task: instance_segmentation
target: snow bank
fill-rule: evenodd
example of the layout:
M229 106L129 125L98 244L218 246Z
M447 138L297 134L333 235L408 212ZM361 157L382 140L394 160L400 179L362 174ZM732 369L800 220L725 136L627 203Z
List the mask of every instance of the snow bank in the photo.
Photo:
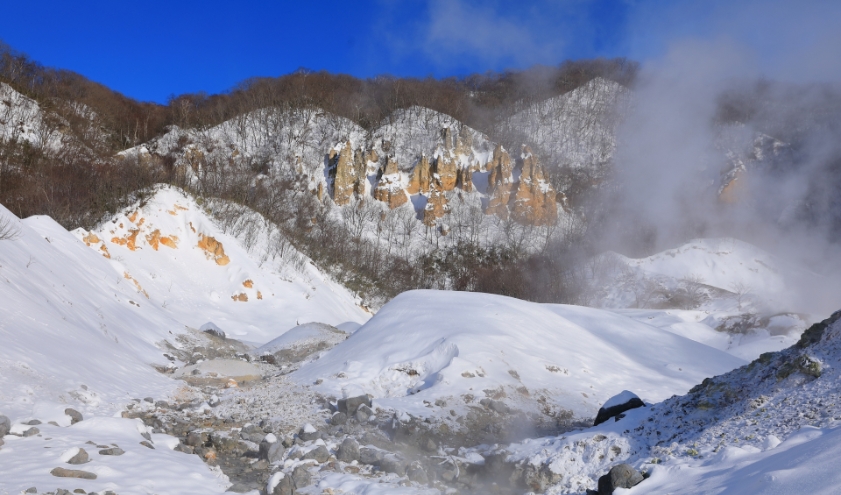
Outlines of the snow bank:
M527 389L533 398L538 391L551 401L581 417L592 417L604 400L626 389L634 391L646 400L656 401L687 390L702 379L744 364L740 359L665 331L610 312L582 307L537 304L488 294L423 290L407 292L390 301L369 322L318 360L305 365L290 376L303 383L314 383L319 379L324 380L315 388L338 397L370 392L378 405L403 409L422 415L429 414L422 402L470 393L482 396L483 389L507 390L510 397L522 397Z

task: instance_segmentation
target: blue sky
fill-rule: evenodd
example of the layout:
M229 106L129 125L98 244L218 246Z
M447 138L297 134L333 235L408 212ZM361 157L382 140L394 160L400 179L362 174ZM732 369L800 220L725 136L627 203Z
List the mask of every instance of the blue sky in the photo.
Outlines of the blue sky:
M213 93L226 90L250 76L279 76L303 67L368 77L380 74L440 77L531 66L536 63L556 64L566 59L622 56L643 61L659 58L673 41L687 36L708 39L724 36L745 45L759 65L775 65L779 52L788 50L790 58L798 59L798 51L782 46L804 44L813 36L811 23L825 23L828 32L837 27L835 2L813 2L824 10L804 8L807 3L786 1L547 0L454 0L238 1L120 1L82 0L77 2L27 0L4 4L0 39L45 65L73 70L136 99L166 102L168 95L202 91ZM812 15L795 23L803 26L802 32L785 28L794 13Z

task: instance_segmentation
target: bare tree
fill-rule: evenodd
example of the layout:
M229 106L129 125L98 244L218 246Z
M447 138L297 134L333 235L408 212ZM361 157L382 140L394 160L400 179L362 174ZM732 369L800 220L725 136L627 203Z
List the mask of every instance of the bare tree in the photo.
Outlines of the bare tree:
M750 285L741 280L733 283L730 287L731 291L736 298L739 310L742 310L743 304L746 300L751 294L753 289Z
M20 233L20 229L18 225L14 222L8 216L0 217L0 241L5 240L13 240L17 238Z

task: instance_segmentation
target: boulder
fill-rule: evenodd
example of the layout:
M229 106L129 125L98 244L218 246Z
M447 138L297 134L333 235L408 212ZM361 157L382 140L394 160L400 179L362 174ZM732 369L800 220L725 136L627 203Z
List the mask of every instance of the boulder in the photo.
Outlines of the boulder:
M124 450L118 447L112 447L114 448L110 448L99 450L99 455L118 456L125 454Z
M613 495L615 488L630 488L642 482L644 478L641 474L628 464L623 463L612 467L607 474L599 478L598 483L598 495Z
M356 460L359 460L360 454L360 448L359 444L355 439L349 438L345 438L340 445L337 451L337 459L340 461L349 463Z
M93 473L85 471L79 470L72 470L59 467L53 469L50 473L54 476L58 477L75 478L93 480L97 479L97 475Z
M319 445L319 446L309 451L302 456L302 459L306 460L309 459L314 460L320 464L327 462L330 458L330 454L327 448L323 445Z
M330 420L331 424L337 426L346 424L347 420L347 414L341 412L337 412L333 414Z
M337 407L338 411L344 413L349 416L353 416L360 405L366 405L370 408L372 404L371 399L368 395L362 395L345 399L339 399L337 402Z
M610 398L599 410L594 422L594 426L598 425L613 417L617 417L617 422L620 414L628 410L644 406L643 401L635 394L626 390L615 396Z
M371 417L375 415L374 411L366 404L361 404L357 409L355 415L356 420L360 423L364 423L368 421Z
M88 453L81 447L78 452L66 462L72 465L77 465L86 463L90 461Z
M319 431L310 424L306 424L299 432L298 436L304 441L310 441L319 439L320 435Z

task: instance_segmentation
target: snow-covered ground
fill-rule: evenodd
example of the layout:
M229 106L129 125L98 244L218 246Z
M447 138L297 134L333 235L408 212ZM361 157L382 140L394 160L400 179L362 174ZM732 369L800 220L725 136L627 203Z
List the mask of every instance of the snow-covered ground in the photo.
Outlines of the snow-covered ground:
M163 186L148 200L127 209L91 232L79 230L74 232L77 237L103 256L110 256L108 262L115 273L124 276L127 285L133 285L139 302L149 305L191 328L197 328L211 320L230 337L259 344L265 343L300 323L317 322L338 326L345 324L357 326L371 317L354 300L348 290L327 278L283 239L281 234L258 215L244 211L235 211L241 225L233 225L227 235L193 199L177 189Z
M407 411L416 416L447 415L450 409L467 410L473 401L462 397L469 393L481 400L491 390L515 408L536 409L539 396L554 406L571 412L577 418L591 418L606 399L624 389L634 389L647 400L658 401L685 391L704 378L738 367L745 362L725 353L655 327L608 311L574 306L536 304L501 296L475 293L440 291L409 291L390 301L365 325L318 360L305 365L291 377L303 383L321 382L314 389L339 397L371 393L377 406ZM440 400L448 402L445 408L425 406Z
M155 450L139 445L147 428L137 420L119 418L120 412L134 399L149 397L176 397L186 392L184 384L160 372L174 366L160 345L164 340L177 347L179 336L212 320L232 337L261 344L280 335L300 322L321 321L352 330L369 317L347 290L324 277L305 258L272 250L271 230L244 241L223 232L192 199L175 189L162 188L147 200L108 221L93 232L69 232L48 217L31 217L22 221L0 206L0 216L11 221L17 234L14 239L0 241L0 342L0 414L10 417L13 433L30 429L22 423L38 419L39 434L26 437L7 436L0 452L0 493L15 493L34 485L40 490L83 488L86 492L112 490L122 493L218 493L229 485L225 476L212 470L197 457L171 451L179 440L163 435L153 435ZM77 468L97 474L97 480L70 480L49 474L54 467L75 468L64 463L63 454L75 448L86 448L92 461ZM120 457L98 455L88 441L100 444L117 443L126 453ZM71 426L67 407L80 411L86 420Z

